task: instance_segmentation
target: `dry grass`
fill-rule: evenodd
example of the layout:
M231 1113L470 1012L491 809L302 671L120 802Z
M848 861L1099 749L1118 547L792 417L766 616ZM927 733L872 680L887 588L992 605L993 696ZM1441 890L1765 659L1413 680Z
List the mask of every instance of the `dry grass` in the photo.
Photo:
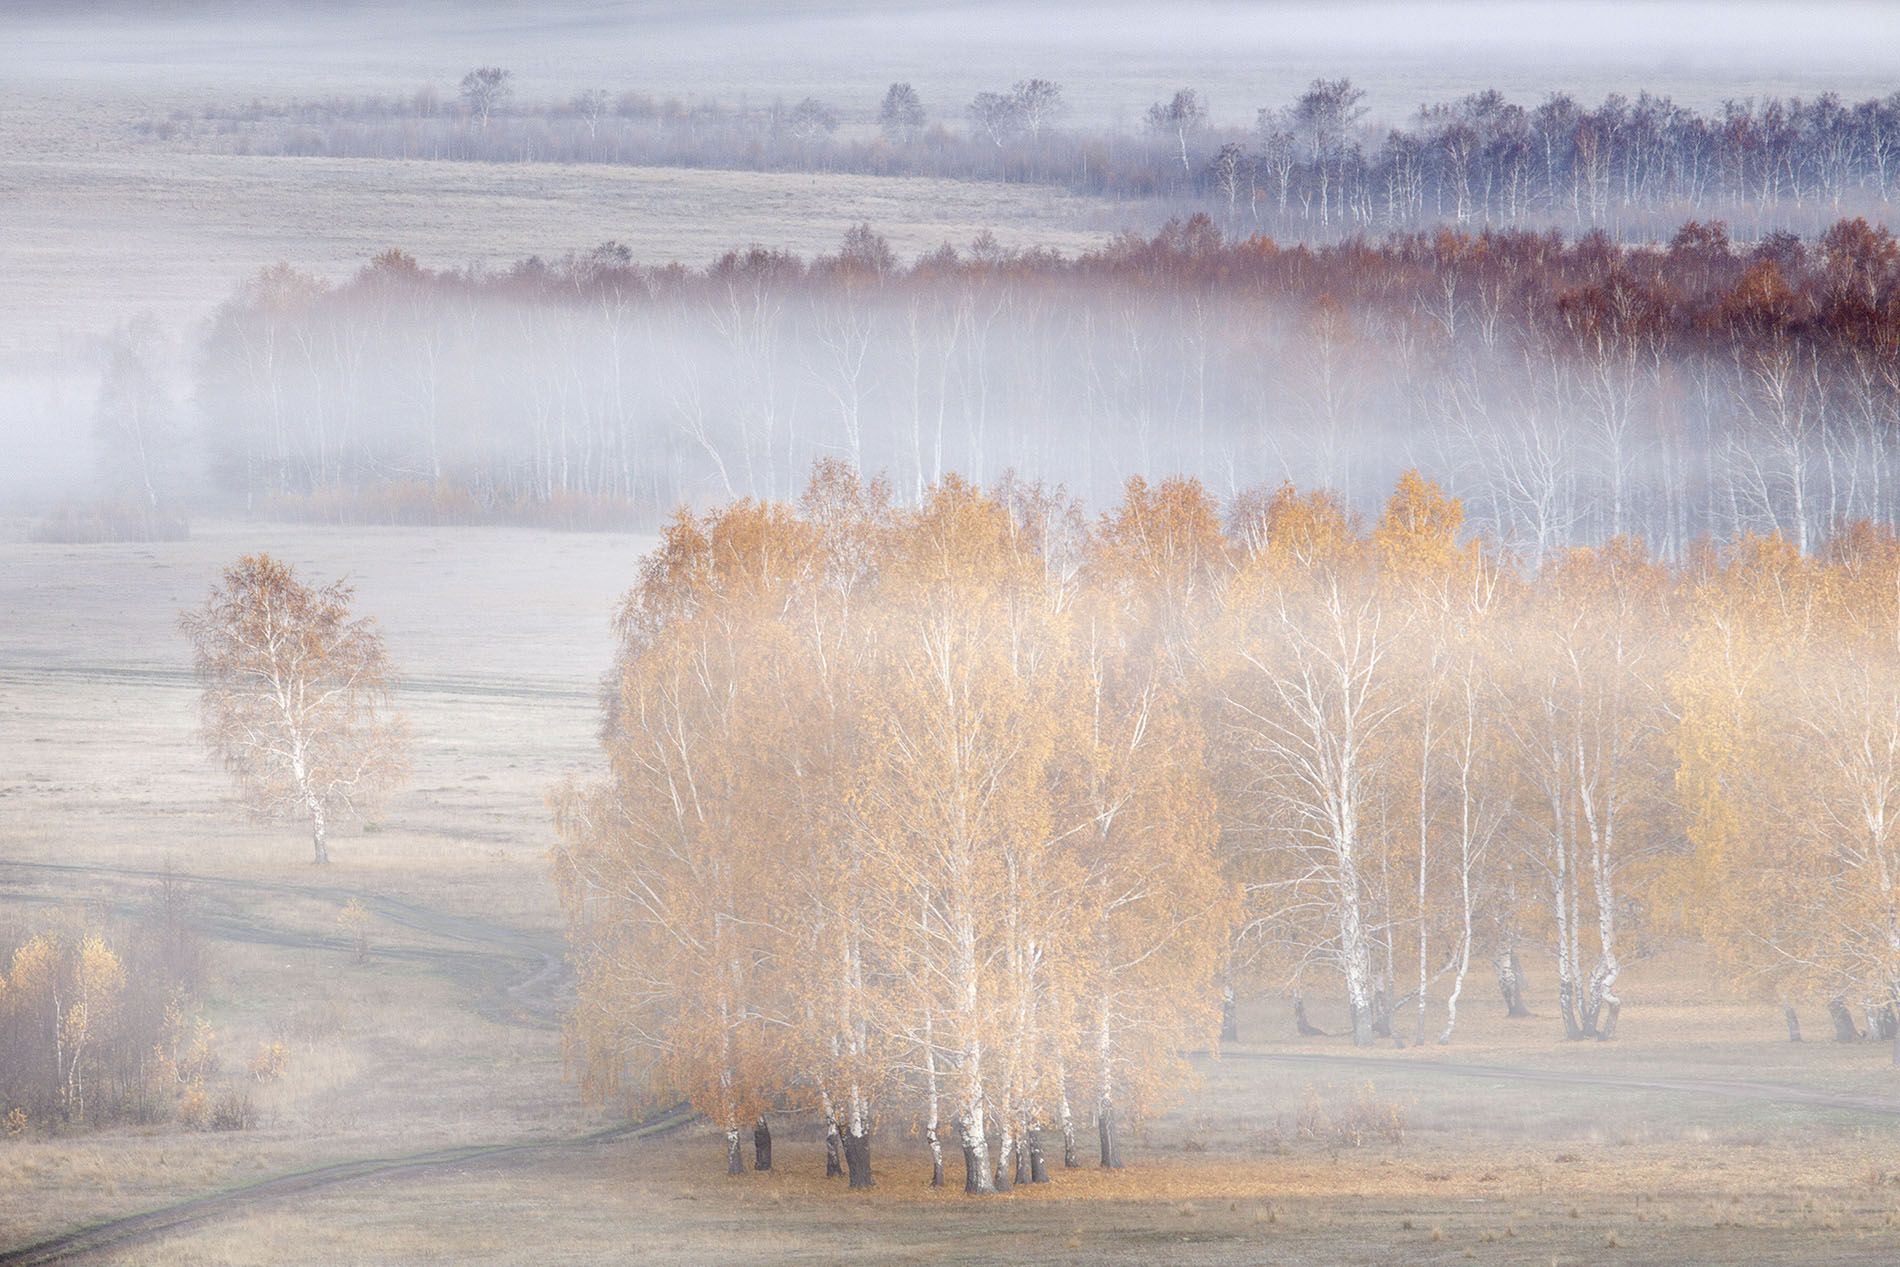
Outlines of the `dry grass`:
M1806 1151L1766 1149L1713 1182L1685 1176L1678 1159L1665 1154L1613 1157L1566 1174L1561 1194L1499 1176L1544 1163L1536 1152L1486 1158L1500 1173L1412 1157L1356 1166L1331 1161L1151 1163L1117 1176L1090 1171L1059 1175L1056 1184L981 1203L926 1188L888 1167L879 1189L851 1195L823 1179L815 1147L788 1156L780 1173L728 1181L721 1173L716 1142L707 1137L553 1162L529 1171L477 1171L404 1183L400 1193L336 1190L301 1206L198 1229L146 1250L138 1261L159 1264L231 1264L296 1254L318 1243L338 1262L583 1262L628 1258L664 1264L716 1261L935 1262L1183 1263L1595 1262L1607 1248L1629 1263L1885 1261L1898 1202L1893 1192L1855 1198L1814 1195L1846 1180L1845 1168ZM517 1230L531 1226L560 1229L525 1254ZM1791 1165L1810 1176L1792 1189L1785 1179Z
M593 758L591 688L612 647L606 617L644 542L508 530L329 530L208 524L193 542L102 549L0 544L0 858L182 869L286 889L200 889L201 911L218 927L210 1011L227 1064L260 1110L256 1130L214 1134L169 1127L0 1142L0 1246L288 1170L451 1143L576 1136L603 1120L564 1083L557 1033L483 1019L484 973L463 960L414 957L469 948L448 937L373 918L368 963L357 967L337 925L336 889L389 895L553 938L559 917L545 873L545 785ZM1475 973L1456 1043L1354 1053L1338 1039L1295 1040L1284 1003L1243 1009L1243 1045L1197 1065L1198 1083L1173 1111L1128 1139L1129 1171L1057 1171L1055 1183L982 1204L926 1186L927 1161L902 1121L888 1120L877 1146L878 1189L854 1195L823 1179L820 1145L808 1122L781 1123L774 1175L726 1179L720 1141L702 1128L668 1140L606 1144L326 1190L213 1220L119 1252L126 1263L704 1262L720 1260L862 1262L1478 1262L1887 1261L1900 1210L1894 1117L1626 1082L1630 1079L1800 1087L1900 1101L1884 1047L1786 1043L1777 1009L1720 996L1691 955L1647 961L1625 978L1622 1035L1615 1044L1562 1043L1553 1017L1508 1022ZM310 868L299 833L235 819L221 775L198 756L170 613L196 598L223 560L263 546L329 575L349 573L418 686L404 698L417 732L417 778L372 831L342 834L329 870ZM128 908L147 882L121 876L0 870L0 921L60 903ZM1627 1081L1607 1086L1460 1076L1432 1066L1446 1060ZM289 1058L278 1080L251 1079L251 1055L281 1040ZM510 664L534 664L534 694L476 694L509 681ZM1548 1006L1549 968L1532 963L1534 1006ZM1343 1020L1314 998L1313 1020L1332 1030Z

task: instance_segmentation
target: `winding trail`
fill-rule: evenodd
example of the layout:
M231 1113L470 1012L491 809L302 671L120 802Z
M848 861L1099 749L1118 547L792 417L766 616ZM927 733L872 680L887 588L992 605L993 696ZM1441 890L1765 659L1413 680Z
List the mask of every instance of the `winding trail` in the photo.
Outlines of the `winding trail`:
M655 1138L687 1124L694 1114L681 1104L637 1122L624 1124L579 1137L451 1147L395 1156L347 1161L278 1176L87 1227L10 1250L0 1250L0 1267L33 1267L128 1247L187 1227L264 1204L367 1179L401 1177L447 1167L465 1167L480 1164L520 1164L542 1154L596 1145L619 1139Z
M571 976L558 938L532 934L471 918L443 913L396 898L334 886L251 880L112 866L0 860L0 877L10 872L74 878L99 877L156 882L169 876L180 883L222 891L278 894L340 903L354 897L378 917L404 928L463 945L454 948L392 947L372 949L371 956L428 964L476 987L478 1009L492 1021L555 1030ZM449 1167L525 1164L543 1155L621 1140L659 1137L690 1123L694 1114L682 1103L645 1118L576 1137L502 1141L343 1161L275 1176L85 1227L12 1249L0 1249L0 1267L22 1267L66 1261L142 1243L195 1224L324 1189L366 1180L408 1176ZM234 916L200 912L198 921L210 936L247 943L348 952L344 938L266 928Z
M33 1267L126 1248L194 1225L324 1189L371 1179L404 1177L450 1167L525 1165L540 1156L627 1139L655 1138L685 1126L694 1116L686 1105L676 1105L643 1119L576 1137L503 1141L344 1161L271 1177L0 1251L0 1267ZM407 901L337 886L239 879L171 872L176 881L213 890L277 894L340 903L353 897L388 923L459 945L453 948L391 947L372 950L374 956L428 963L478 987L478 1008L492 1020L544 1029L556 1028L570 974L558 939L432 910ZM1439 1059L1324 1052L1268 1052L1228 1049L1221 1060L1422 1074L1510 1082L1712 1096L1758 1103L1900 1118L1900 1100L1757 1082L1472 1064ZM249 943L347 951L343 938L266 928L233 916L212 914L201 919L208 934ZM168 872L101 865L0 861L0 876L13 872L79 878L90 876L157 882Z

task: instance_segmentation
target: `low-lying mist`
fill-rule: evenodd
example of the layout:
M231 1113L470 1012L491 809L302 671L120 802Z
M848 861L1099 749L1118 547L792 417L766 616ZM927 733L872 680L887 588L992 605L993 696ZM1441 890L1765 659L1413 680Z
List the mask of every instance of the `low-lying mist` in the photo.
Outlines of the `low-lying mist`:
M1465 499L1474 527L1531 553L1633 533L1675 558L1697 537L1779 531L1804 549L1840 521L1900 519L1895 440L1885 423L1900 396L1894 356L1900 251L1889 234L1852 221L1809 243L1784 235L1738 248L1717 225L1686 225L1665 250L1529 234L1405 236L1314 250L1224 239L1202 218L1076 258L1005 250L988 240L903 265L868 226L852 231L837 254L809 260L756 248L697 269L639 267L617 246L497 272L435 270L391 251L339 286L282 265L258 275L226 304L191 351L189 386L168 388L155 336L120 333L97 416L112 496L147 503L187 502L319 520L654 524L674 503L792 496L814 459L834 457L886 478L908 502L952 472L983 483L1011 471L1104 502L1128 475L1194 474L1223 496L1282 482L1334 490L1360 509L1374 507L1404 468L1423 469ZM203 471L172 461L189 438L203 442Z

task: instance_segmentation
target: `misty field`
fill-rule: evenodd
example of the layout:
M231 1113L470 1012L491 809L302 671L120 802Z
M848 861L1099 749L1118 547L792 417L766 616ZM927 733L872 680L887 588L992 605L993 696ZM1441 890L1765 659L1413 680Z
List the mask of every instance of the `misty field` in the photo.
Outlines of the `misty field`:
M0 1267L48 1264L1179 1264L1884 1264L1900 1261L1900 245L1900 6L1861 0L245 0L10 0L0 7L0 694Z
M53 336L79 337L107 310L125 317L146 309L185 326L197 320L261 265L288 259L340 277L394 246L439 264L503 266L527 253L555 257L613 239L648 261L699 262L753 241L805 252L832 247L851 223L874 221L908 255L969 241L988 229L1009 245L1075 249L1100 241L1115 223L1106 204L1042 189L925 179L538 164L530 166L165 153L123 143L124 115L106 113L83 134L46 147L24 137L0 163L0 186L11 209L9 231L0 245L0 272L44 303L0 325L0 348L44 349ZM74 149L95 150L83 161L69 156Z
M931 1188L921 1140L881 1137L878 1188L860 1195L826 1179L816 1122L784 1118L772 1173L727 1178L719 1133L697 1122L647 1138L599 1136L626 1115L587 1107L563 1076L559 913L547 866L546 788L593 759L597 682L613 649L608 617L650 538L484 530L335 530L207 523L187 543L102 547L0 545L0 745L0 926L60 911L133 911L168 867L184 876L212 957L208 1018L237 1070L261 1042L285 1042L287 1069L256 1087L252 1130L192 1133L173 1123L0 1143L0 1262L11 1247L259 1181L341 1163L392 1162L330 1184L287 1185L108 1237L98 1258L131 1263L600 1261L905 1261L1456 1262L1889 1261L1900 1207L1900 1101L1884 1045L1827 1043L1819 1015L1796 1047L1774 1006L1723 994L1698 953L1671 953L1629 970L1616 1042L1562 1042L1546 962L1529 959L1531 1019L1505 1021L1494 990L1473 985L1454 1045L1354 1051L1344 1037L1295 1038L1284 999L1248 1003L1221 1059L1195 1058L1196 1082L1170 1111L1129 1138L1126 1171L1079 1170L986 1204ZM415 778L371 825L337 832L330 868L312 869L294 830L246 825L195 742L193 696L173 618L234 554L261 546L321 575L349 575L406 671L401 700L414 728ZM351 896L368 907L367 956L358 963L337 914ZM1312 1021L1337 1034L1346 1024L1343 1005L1312 997ZM455 1148L519 1143L517 1152L458 1154Z

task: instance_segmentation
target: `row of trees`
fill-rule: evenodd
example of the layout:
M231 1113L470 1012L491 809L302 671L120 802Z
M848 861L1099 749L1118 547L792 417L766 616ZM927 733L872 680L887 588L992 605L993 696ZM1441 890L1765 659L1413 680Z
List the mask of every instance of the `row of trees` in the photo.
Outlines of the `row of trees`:
M1421 108L1408 126L1368 135L1363 92L1347 80L1321 80L1285 108L1260 110L1251 137L1224 140L1207 161L1204 181L1235 221L1242 208L1284 234L1290 224L1321 233L1431 224L1610 226L1632 236L1646 236L1670 217L1718 215L1761 228L1804 217L1817 226L1849 205L1885 207L1900 150L1900 94L1848 103L1827 92L1810 99L1729 100L1710 115L1679 105L1665 96L1611 94L1593 108L1559 92L1528 108L1492 89Z
M1887 231L1844 221L1810 243L1781 234L1744 249L1720 225L1691 223L1658 249L1520 233L1407 235L1318 249L1226 238L1204 217L1072 258L1005 250L988 240L900 265L886 241L860 225L835 254L810 261L755 248L697 269L639 266L618 246L493 274L430 270L393 251L338 286L282 266L257 276L220 310L200 349L195 398L218 483L247 504L336 504L397 482L487 508L609 502L656 521L663 506L715 497L790 497L811 460L832 455L890 475L899 499L914 502L953 469L982 482L1009 468L1107 498L1124 472L1192 472L1229 496L1264 481L1327 487L1369 511L1407 466L1430 470L1463 498L1477 527L1538 557L1569 544L1640 534L1674 560L1698 537L1780 531L1804 550L1845 519L1900 520L1900 456L1891 422L1900 404L1900 249ZM136 345L128 345L102 408L117 435L141 433ZM159 483L139 471L141 448L118 445L115 472L126 497Z
M1705 934L1744 984L1792 1004L1805 996L1889 1034L1900 981L1893 804L1900 766L1900 541L1861 524L1809 557L1778 538L1744 537L1668 568L1630 537L1561 551L1537 565L1471 536L1458 501L1409 474L1369 527L1329 493L1255 491L1221 506L1194 480L1130 481L1118 506L1094 522L1065 494L1007 479L989 492L947 478L912 509L828 463L796 504L748 501L673 520L621 613L622 648L607 700L607 778L558 793L556 869L581 981L572 1048L594 1092L684 1093L724 1129L735 1173L744 1127L769 1139L768 1110L806 1107L823 1115L859 1185L876 1131L914 1122L940 1163L944 1127L955 1125L971 1193L1043 1174L1042 1131L1058 1131L1074 1165L1078 1117L1094 1117L1104 1165L1119 1165L1119 1124L1159 1102L1185 1050L1234 1036L1233 999L1259 991L1344 993L1353 1042L1452 1040L1473 965L1490 964L1510 1013L1524 1014L1523 952L1555 962L1557 1015L1567 1038L1613 1038L1624 966L1675 934Z
M1259 108L1247 127L1219 123L1192 86L1150 106L1135 132L1065 127L1062 85L1036 77L978 95L948 116L934 119L911 83L892 84L875 110L875 129L840 127L849 111L814 97L756 106L674 101L590 89L567 101L511 104L512 76L493 67L469 72L453 109L426 95L403 101L336 101L208 110L203 118L228 144L285 153L525 161L583 161L913 174L1052 182L1092 194L1213 202L1230 223L1319 238L1434 224L1607 226L1639 237L1674 217L1718 215L1755 226L1786 224L1792 216L1816 224L1849 208L1885 207L1900 163L1900 94L1846 103L1830 92L1806 99L1731 100L1707 114L1653 94L1612 94L1593 107L1559 91L1528 107L1491 90L1426 106L1399 127L1370 122L1362 90L1346 79L1318 79L1289 104Z

